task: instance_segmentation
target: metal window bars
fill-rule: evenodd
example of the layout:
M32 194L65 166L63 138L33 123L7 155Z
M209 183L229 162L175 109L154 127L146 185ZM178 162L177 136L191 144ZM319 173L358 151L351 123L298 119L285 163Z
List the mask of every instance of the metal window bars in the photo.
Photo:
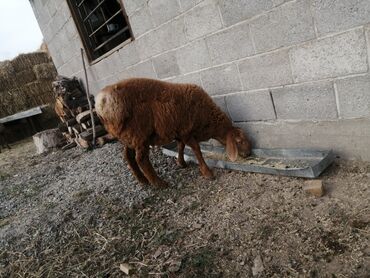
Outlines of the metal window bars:
M80 32L80 34L84 42L90 60L94 60L123 42L131 38L131 31L122 7L120 0L69 0L70 7L72 11L72 14Z

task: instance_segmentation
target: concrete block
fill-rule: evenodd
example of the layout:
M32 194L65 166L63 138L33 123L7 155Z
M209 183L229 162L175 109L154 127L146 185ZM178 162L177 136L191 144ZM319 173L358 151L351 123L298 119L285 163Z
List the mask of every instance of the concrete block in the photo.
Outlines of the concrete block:
M77 55L71 58L68 62L72 72L72 75L76 75L77 73L82 71L82 64L81 57L78 53Z
M187 37L191 40L198 38L210 33L218 30L222 28L221 20L218 9L214 1L210 0L206 0L200 4L196 7L188 12L185 17L185 21Z
M197 86L202 86L201 80L200 77L200 73L198 72L196 73L192 73L185 75L181 75L174 78L168 79L169 82L177 83L194 84L199 85Z
M49 50L49 51L51 54L53 62L56 68L60 67L65 64L65 60L64 62L59 52L56 52L50 51L50 47Z
M118 63L119 60L118 53L115 53L101 60L93 65L96 75L98 81L105 79L113 74L117 74L118 73L120 69Z
M117 77L118 76L110 76L104 79L99 81L98 83L98 87L103 88L109 85L111 85L117 83L119 81Z
M72 16L72 15L68 5L67 1L56 1L58 2L57 5L57 13L63 13L63 17L67 20L73 17Z
M370 67L370 63L369 65L370 61L370 25L369 25L365 27L365 39L367 43L367 48L368 60L367 58L368 64L369 69Z
M223 66L211 68L201 72L201 78L203 86L209 95L221 95L239 91L243 90L241 84L237 67L235 64L231 64Z
M221 96L217 97L212 97L212 99L215 103L225 114L229 116L228 110L226 104L225 98L224 96Z
M52 19L52 23L54 27L53 27L54 32L56 33L64 26L68 19L69 18L66 18L64 13L59 13L58 11L53 17Z
M135 11L147 4L147 0L125 0L123 3L126 13L129 15L133 14Z
M147 7L143 7L131 15L130 14L129 20L131 25L132 31L135 37L138 37L144 33L154 28L154 24L150 13L148 8Z
M173 51L165 53L153 58L153 64L156 72L159 78L164 78L174 76L180 74L180 70L177 61L177 59L175 51Z
M73 73L69 64L67 63L66 63L62 65L57 68L57 71L59 75L67 76L68 77L72 76Z
M320 35L332 32L344 31L353 27L370 23L370 2L366 0L350 0L342 1L338 0L332 1L312 0L313 14L315 19L318 32Z
M211 36L206 38L206 41L213 64L215 65L231 61L245 57L250 56L255 53L248 23L244 23L231 28L224 31L219 32Z
M50 16L51 17L52 17L56 14L57 10L57 1L51 0L50 0L46 2L45 5L47 11Z
M139 62L140 60L139 54L136 47L136 41L133 41L125 45L120 49L119 50L119 59L120 57L119 66L119 70L122 70L129 66L133 65Z
M158 78L156 73L154 70L153 65L151 60L148 60L128 68L121 73L120 74L120 79L125 79L129 78L138 77L152 78L156 79Z
M154 31L147 33L141 37L136 40L135 41L139 55L139 56L141 60L145 60L152 56L153 56L160 53L160 48L157 36L155 31Z
M39 25L40 25L40 27L44 26L49 21L50 17L49 13L48 12L44 7L44 4L40 1L30 1L30 4L32 8ZM47 17L47 21L45 17L45 15Z
M80 45L78 40L75 39L70 41L66 40L63 45L63 46L60 51L61 59L62 57L63 61L68 61L73 57L77 55L79 55L81 58L81 45ZM81 69L82 67L82 61L80 57L81 65ZM60 33L56 35L58 36Z
M352 119L350 120L320 121L303 121L287 122L283 121L265 122L255 122L239 123L238 126L244 129L251 139L255 148L312 148L326 150L332 149L336 154L346 159L356 159L370 161L370 150L369 146L370 138L370 119Z
M231 117L233 121L252 121L271 120L276 118L272 101L269 90L259 90L255 91L245 92L229 95L225 97L228 109L229 109Z
M211 65L211 61L206 44L204 40L198 40L178 49L176 53L179 66L181 73L186 73L208 67Z
M362 29L357 29L331 37L308 43L302 46L295 47L291 49L290 53L294 80L298 82L320 79L345 75L350 74L366 72L367 70L367 56L364 33Z
M155 32L157 39L160 51L164 51L172 49L180 46L185 44L187 41L185 33L185 27L184 18L180 17L163 25ZM150 45L147 47L151 47Z
M178 1L170 0L149 0L148 2L148 6L153 20L156 25L159 25L167 21L176 16L180 13L180 6Z
M370 117L370 75L365 76L353 77L335 81L337 91L339 111L339 115L344 118L349 118Z
M272 87L275 86L284 85L292 83L292 77L291 72L288 52L284 50L265 55L248 58L238 63L244 90L248 90Z
M188 9L192 8L199 3L203 1L204 0L180 0L181 10L184 11L188 10Z
M59 47L61 46L58 41L53 38L49 43L48 45L48 49L52 58L54 64L56 68L60 67L65 64L66 61L65 61L62 59Z
M74 21L73 18L70 18L65 25L64 28L66 32L66 36L68 40L77 39L75 38L78 34L78 32Z
M311 15L309 1L304 0L300 0L295 2L291 2L261 16L254 20L250 23L251 31L255 44L257 52L263 52L306 41L315 37L315 34L313 22Z
M120 65L120 56L118 51L115 51L105 58L102 60L105 62L108 74L111 75L117 75L118 73L119 72L123 70Z
M183 17L180 17L175 20L169 22L163 25L158 29L147 33L138 39L136 43L140 58L144 60L148 58L161 53L167 50L170 50L185 44L187 42L184 30L185 29Z
M288 86L281 88L272 90L272 94L278 119L307 119L311 120L328 119L336 119L337 116L336 104L333 83L331 82L315 82L315 83L299 85Z
M219 0L219 4L224 23L228 26L236 23L250 18L270 9L274 7L274 4L272 0L261 0L257 1L243 0Z
M289 0L273 0L273 2L274 6L278 6L286 2L291 1Z
M45 42L49 45L55 34L54 35L53 31L51 27L51 24L47 24L45 25L41 25L40 28L42 32Z

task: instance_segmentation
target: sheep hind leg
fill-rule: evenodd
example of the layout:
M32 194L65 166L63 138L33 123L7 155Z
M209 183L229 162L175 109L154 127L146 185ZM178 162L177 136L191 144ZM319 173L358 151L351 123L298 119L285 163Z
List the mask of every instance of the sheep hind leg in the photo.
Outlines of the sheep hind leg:
M135 159L135 150L130 148L126 146L124 149L124 157L125 157L129 167L134 175L140 183L147 184L149 183L147 179L142 172L139 167Z
M177 165L178 165L183 168L186 168L187 166L187 164L184 159L184 152L185 144L181 141L177 141L178 151Z
M212 179L214 178L212 171L209 168L205 162L202 154L200 148L199 143L194 139L191 139L185 143L190 146L192 149L199 163L200 170L203 176L207 178Z
M145 176L151 184L157 187L167 187L168 185L166 182L159 178L150 162L149 157L149 150L148 146L143 148L138 148L134 151L136 151L136 161Z

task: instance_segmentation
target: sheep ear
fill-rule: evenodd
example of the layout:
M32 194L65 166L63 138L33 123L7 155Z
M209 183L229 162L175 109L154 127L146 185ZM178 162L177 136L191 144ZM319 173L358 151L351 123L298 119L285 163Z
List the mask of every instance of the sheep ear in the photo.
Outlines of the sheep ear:
M226 152L230 160L234 162L237 158L238 156L238 150L237 145L232 132L228 132L226 142Z

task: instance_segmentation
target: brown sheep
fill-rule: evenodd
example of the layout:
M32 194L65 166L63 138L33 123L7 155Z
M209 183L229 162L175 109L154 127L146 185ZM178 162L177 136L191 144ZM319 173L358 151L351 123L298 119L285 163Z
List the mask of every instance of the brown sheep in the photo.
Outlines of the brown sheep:
M204 177L212 178L213 175L204 160L198 143L213 138L225 145L227 154L232 161L236 160L238 154L244 157L249 155L251 146L246 136L241 129L232 126L232 122L212 100L202 88L196 85L188 84L174 84L156 80L141 78L133 78L106 87L96 96L96 110L108 132L117 138L125 147L124 155L130 168L139 181L143 183L150 183L156 186L166 186L166 183L157 176L149 160L149 146L168 144L174 140L178 141L178 158L177 162L181 167L186 167L183 155L185 144L191 147L199 162L200 170Z

